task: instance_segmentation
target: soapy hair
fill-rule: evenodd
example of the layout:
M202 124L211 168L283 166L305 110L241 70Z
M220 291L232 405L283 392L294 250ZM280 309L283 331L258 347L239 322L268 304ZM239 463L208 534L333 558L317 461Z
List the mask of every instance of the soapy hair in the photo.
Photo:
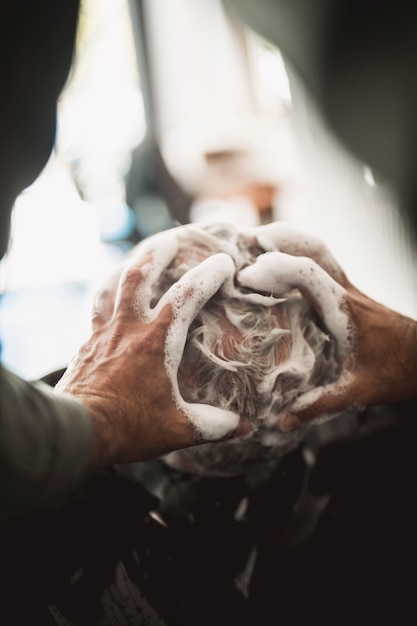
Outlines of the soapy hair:
M284 434L274 428L277 416L283 408L304 392L335 379L338 371L334 344L309 303L295 290L279 300L250 294L235 281L233 288L222 288L209 300L190 327L178 378L181 394L186 401L210 404L233 411L249 419L256 426L256 432L249 438L194 447L168 456L167 461L174 465L181 459L181 464L205 474L228 475L239 473L256 464L274 461L296 445L303 433ZM204 258L217 252L226 252L234 258L237 271L250 264L264 251L255 240L231 225L192 225L173 230L180 243L178 255L162 275L154 290L155 301L189 269Z

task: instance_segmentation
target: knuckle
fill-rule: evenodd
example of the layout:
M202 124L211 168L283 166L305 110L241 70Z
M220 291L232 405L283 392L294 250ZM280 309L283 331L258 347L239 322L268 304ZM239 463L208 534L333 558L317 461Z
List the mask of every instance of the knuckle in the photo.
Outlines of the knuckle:
M92 310L91 317L91 321L93 325L101 325L103 321L103 317L101 311L95 307Z
M155 327L151 326L146 326L141 332L141 333L132 338L131 345L134 352L139 353L152 359L159 357L163 351L164 341L155 331Z
M122 286L129 286L138 282L143 277L143 273L141 268L137 266L131 266L126 268L123 275L122 280Z

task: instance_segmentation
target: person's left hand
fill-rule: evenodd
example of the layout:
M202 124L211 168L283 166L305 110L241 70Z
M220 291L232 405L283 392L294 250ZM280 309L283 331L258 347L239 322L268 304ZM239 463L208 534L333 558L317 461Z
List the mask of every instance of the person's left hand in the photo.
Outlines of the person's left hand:
M94 430L94 445L91 468L117 463L138 461L159 456L168 452L200 443L246 434L250 426L236 414L212 406L186 403L179 393L177 374L190 324L201 308L226 280L231 280L235 272L234 261L224 253L213 255L189 271L167 291L155 307L151 308L152 288L162 271L177 254L177 244L170 236L164 241L159 237L154 247L152 238L139 247L122 272L114 275L97 295L94 308L92 336L81 348L55 389L73 394L83 401L92 418Z

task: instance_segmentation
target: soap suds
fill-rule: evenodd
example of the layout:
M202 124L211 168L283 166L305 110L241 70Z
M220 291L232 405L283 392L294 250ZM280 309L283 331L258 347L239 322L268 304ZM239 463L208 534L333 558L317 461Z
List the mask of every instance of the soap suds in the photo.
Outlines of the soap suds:
M228 475L241 472L260 463L274 462L298 443L303 432L283 433L276 430L277 416L297 398L335 381L340 373L340 362L351 350L354 332L347 312L344 289L312 260L278 251L276 229L263 227L241 231L229 224L181 226L153 237L138 250L140 255L151 253L158 260L155 269L146 278L149 316L155 317L167 303L172 307L173 319L166 339L165 364L177 405L187 415L204 439L216 440L237 428L240 414L252 422L256 432L248 438L198 446L165 457L167 462L175 465L180 459L205 474ZM285 226L280 232L280 245L289 247ZM308 243L304 238L301 246L306 247ZM143 295L140 304L143 309Z
M263 292L272 292L273 297L282 297L296 287L317 309L331 334L336 338L340 359L344 359L352 350L353 332L352 324L347 312L345 289L334 280L319 266L309 258L293 256L278 252L269 252L257 258L255 264L242 270L239 274L238 281L243 286Z
M277 251L286 253L295 256L305 256L313 259L333 278L342 285L345 274L342 269L325 244L318 238L313 235L306 233L300 229L289 223L280 221L255 227L250 230L251 234L266 251Z
M223 253L218 253L209 257L188 271L160 300L155 308L156 312L169 303L173 310L173 319L166 338L165 349L165 365L168 376L171 381L177 406L182 410L193 423L204 439L211 440L219 439L237 428L239 421L239 415L234 412L213 406L185 402L182 397L178 386L177 373L182 357L189 327L193 320L207 301L211 298L228 279L232 279L235 272L235 266L231 257Z

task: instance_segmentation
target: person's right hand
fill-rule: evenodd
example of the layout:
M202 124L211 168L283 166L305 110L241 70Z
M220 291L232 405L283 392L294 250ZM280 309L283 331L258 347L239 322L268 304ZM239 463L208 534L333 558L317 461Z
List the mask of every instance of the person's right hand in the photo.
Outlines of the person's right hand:
M154 458L171 451L200 443L245 434L251 427L234 413L205 405L189 404L182 399L178 388L177 373L190 323L206 302L226 280L231 280L236 269L231 257L223 253L211 256L188 272L164 294L155 308L151 307L152 287L162 271L177 254L177 245L171 236L164 241L159 237L154 248L152 238L138 248L135 257L130 259L124 270L112 276L96 297L91 337L81 348L56 388L57 392L67 392L75 395L85 404L93 421L94 441L91 469L107 465Z
M238 278L240 284L249 288L279 296L293 287L298 288L311 303L319 314L336 340L341 371L337 380L330 384L315 388L301 396L279 416L277 426L285 432L310 423L322 421L350 409L380 404L388 404L417 395L417 323L412 319L402 315L372 300L352 285L323 242L287 224L278 222L274 224L253 228L253 235L269 252L260 256L254 265L241 271Z

